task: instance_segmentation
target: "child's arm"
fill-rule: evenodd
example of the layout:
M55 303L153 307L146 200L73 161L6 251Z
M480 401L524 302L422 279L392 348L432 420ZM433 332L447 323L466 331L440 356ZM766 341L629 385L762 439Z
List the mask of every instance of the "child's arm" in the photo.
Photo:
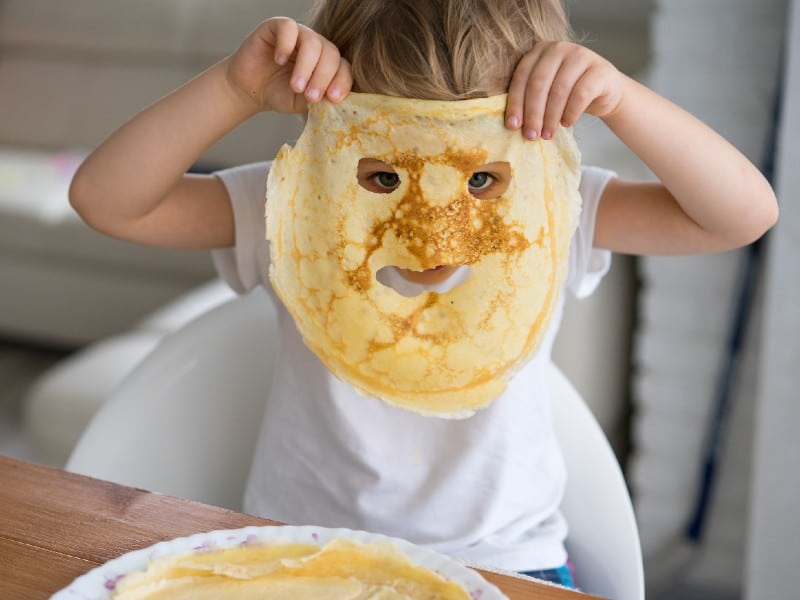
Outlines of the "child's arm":
M739 151L699 120L657 94L622 74L607 61L582 46L563 42L538 45L519 62L511 81L506 119L509 128L521 128L526 137L549 139L558 125L572 126L584 111L599 117L659 178L660 183L638 183L615 180L608 185L598 209L594 245L620 252L640 254L676 254L720 251L750 243L759 237L776 222L778 211L775 195L764 177Z
M235 53L141 112L115 132L87 158L76 174L70 189L70 201L85 221L97 229L112 236L143 243L184 248L210 248L231 245L234 240L233 218L227 191L217 177L185 175L186 170L216 141L235 127L260 111L271 110L288 113L305 111L306 102L318 102L324 95L336 103L349 92L352 83L349 66L332 44L311 30L285 18L266 20L247 38Z

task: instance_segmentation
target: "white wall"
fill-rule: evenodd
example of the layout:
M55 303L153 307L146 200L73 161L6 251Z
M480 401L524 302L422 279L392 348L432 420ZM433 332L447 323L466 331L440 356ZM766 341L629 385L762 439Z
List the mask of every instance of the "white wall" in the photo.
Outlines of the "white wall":
M740 251L701 257L642 259L641 268L640 318L635 343L635 376L634 457L629 474L635 496L651 589L657 585L689 584L729 597L737 597L743 585L749 489L755 378L758 362L758 322L750 328L745 355L737 366L732 404L703 543L689 552L683 532L694 507L705 442L716 399L718 380L729 342L731 321L744 254ZM758 164L762 164L769 130L783 36L785 0L658 0L653 25L653 64L650 82L654 88L708 122Z
M797 400L800 382L800 281L798 277L798 259L800 252L800 138L800 0L791 0L787 36L783 107L778 150L776 188L781 206L780 222L772 234L768 255L765 308L762 318L763 330L762 350L758 376L758 404L755 414L755 440L746 578L746 598L750 600L797 597L797 568L800 562L800 438L797 431L800 424L800 404Z

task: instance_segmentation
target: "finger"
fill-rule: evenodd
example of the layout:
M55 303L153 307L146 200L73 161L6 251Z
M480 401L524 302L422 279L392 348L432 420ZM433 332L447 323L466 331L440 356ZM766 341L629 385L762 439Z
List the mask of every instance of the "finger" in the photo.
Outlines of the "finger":
M508 88L507 103L505 118L506 126L511 130L519 129L523 123L526 85L531 71L541 53L541 46L537 45L536 47L522 57L515 68Z
M582 74L575 84L572 92L563 110L561 120L561 124L568 127L573 126L578 120L582 114L586 112L589 107L600 94L602 87L602 80L601 75L591 68Z
M335 103L341 101L351 90L353 81L351 68L349 62L341 58L338 69L326 92L328 99Z
M305 28L301 28L298 35L298 40L294 67L292 73L290 85L293 90L297 93L303 93L319 61L323 47L323 43L321 37L309 29Z
M317 102L324 96L333 79L337 73L341 59L338 49L331 43L326 40L323 42L321 53L305 91L306 99L310 102Z
M299 28L298 24L292 19L278 18L267 21L268 28L273 38L274 48L274 59L277 64L284 65L288 62L291 56L294 52L298 42Z
M565 108L575 92L576 83L586 71L586 63L578 58L569 58L562 63L551 84L545 109L541 134L543 139L551 139L555 134L562 121Z
M551 87L560 67L561 61L560 54L545 50L534 66L527 80L524 93L523 134L529 139L535 139L542 136L543 131L545 112Z

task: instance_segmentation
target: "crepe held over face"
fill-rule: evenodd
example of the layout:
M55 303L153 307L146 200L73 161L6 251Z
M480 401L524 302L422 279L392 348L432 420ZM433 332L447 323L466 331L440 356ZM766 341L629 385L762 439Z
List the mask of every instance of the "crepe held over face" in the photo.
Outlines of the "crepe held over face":
M561 127L553 141L529 141L504 127L505 96L449 102L407 99L352 93L339 105L323 102L311 106L305 128L295 147L283 146L271 168L267 186L267 232L271 255L270 280L292 316L306 344L335 375L365 394L421 414L465 418L500 395L511 377L537 349L554 310L566 274L569 246L579 212L579 155L570 131ZM421 271L441 266L468 265L470 278L445 293L427 291L409 298L376 280L376 273L385 266ZM489 199L475 198L467 185L471 177L489 163L507 164L511 177L502 195ZM390 193L377 193L359 185L357 173L361 159L377 159L391 166L399 177L399 186Z

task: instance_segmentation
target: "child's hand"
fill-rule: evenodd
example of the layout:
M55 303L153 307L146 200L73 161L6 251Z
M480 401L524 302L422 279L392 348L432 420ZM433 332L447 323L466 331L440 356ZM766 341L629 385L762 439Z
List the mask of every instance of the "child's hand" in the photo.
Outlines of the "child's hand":
M509 129L521 129L527 139L552 139L559 125L572 126L584 112L600 117L608 116L615 111L621 102L624 77L611 63L585 47L570 42L552 42L538 44L521 58L514 72L509 86L506 116L506 124Z
M288 18L276 17L264 21L248 37L234 54L227 59L227 79L235 90L253 102L257 110L272 110L284 113L299 113L305 111L308 102L316 102L326 97L333 102L341 101L350 91L352 84L352 77L349 63L341 57L337 48L330 42L312 30Z

